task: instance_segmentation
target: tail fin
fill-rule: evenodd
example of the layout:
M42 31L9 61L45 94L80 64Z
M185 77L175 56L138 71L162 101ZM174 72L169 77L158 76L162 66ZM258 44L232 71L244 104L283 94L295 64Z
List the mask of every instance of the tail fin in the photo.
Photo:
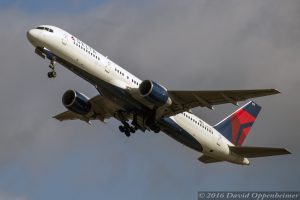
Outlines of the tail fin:
M224 119L220 122L213 127L236 146L241 146L243 142L247 136L259 113L261 109L259 105L252 101L251 101L246 104Z

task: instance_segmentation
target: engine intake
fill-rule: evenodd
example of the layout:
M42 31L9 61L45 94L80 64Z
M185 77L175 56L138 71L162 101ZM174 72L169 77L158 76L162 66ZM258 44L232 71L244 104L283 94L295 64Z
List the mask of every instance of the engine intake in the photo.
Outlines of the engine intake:
M172 102L170 98L169 97L167 90L162 86L150 80L146 80L142 82L139 87L139 91L142 97L144 97L144 98L158 106L160 106L167 105L167 106L171 105Z
M89 113L91 110L91 105L89 101L89 98L87 97L83 94L79 92L73 90L69 90L65 92L62 98L62 102L65 107L69 110L73 112L81 115L85 115Z

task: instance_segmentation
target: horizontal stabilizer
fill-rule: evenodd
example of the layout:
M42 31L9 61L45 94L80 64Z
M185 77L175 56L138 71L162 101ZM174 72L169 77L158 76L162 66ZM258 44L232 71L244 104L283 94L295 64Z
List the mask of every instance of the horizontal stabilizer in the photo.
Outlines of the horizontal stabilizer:
M203 163L208 164L209 163L222 162L222 160L220 160L210 157L206 155L203 155L197 159Z
M70 111L66 111L64 112L59 114L55 116L52 117L60 121L72 120L76 120L78 119L86 122L90 124L90 122L89 118L86 118L86 117L75 113Z
M244 157L252 158L257 157L275 156L278 155L291 154L290 152L285 149L281 148L277 148L261 147L242 147L230 146L230 151Z

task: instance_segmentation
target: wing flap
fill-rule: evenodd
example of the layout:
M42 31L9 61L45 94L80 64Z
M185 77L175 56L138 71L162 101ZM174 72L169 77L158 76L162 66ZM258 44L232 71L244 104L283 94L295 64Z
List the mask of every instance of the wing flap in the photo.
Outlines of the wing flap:
M230 151L239 155L250 158L259 157L273 156L280 155L291 154L290 152L283 148L278 148L260 147L244 147L230 146Z

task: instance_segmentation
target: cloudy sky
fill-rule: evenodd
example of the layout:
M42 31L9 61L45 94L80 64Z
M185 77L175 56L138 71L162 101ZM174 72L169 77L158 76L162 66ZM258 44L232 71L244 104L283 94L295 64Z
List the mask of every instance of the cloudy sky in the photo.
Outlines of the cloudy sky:
M296 191L300 189L299 107L300 21L300 2L296 0L255 0L251 1L231 0L206 0L100 1L69 0L65 1L40 1L1 0L0 5L0 58L1 62L0 73L0 200L81 199L196 199L198 191L226 190L233 191L289 190ZM278 95L254 100L264 108L244 144L250 146L285 147L294 154L286 156L251 159L251 166L239 166L227 163L204 165L197 160L199 153L182 146L164 134L138 133L129 138L118 132L119 121L109 120L107 124L97 123L91 126L80 122L59 123L50 117L65 110L60 100L62 95L67 89L75 89L93 97L97 92L92 86L62 67L57 67L58 77L52 81L47 78L48 62L35 55L33 48L26 39L26 30L41 24L50 24L58 26L70 32L142 79L152 79L171 89L192 89L197 90L228 89L276 88L283 92ZM196 114L209 123L214 124L237 108L231 105L221 105L213 111L204 108L193 110Z

